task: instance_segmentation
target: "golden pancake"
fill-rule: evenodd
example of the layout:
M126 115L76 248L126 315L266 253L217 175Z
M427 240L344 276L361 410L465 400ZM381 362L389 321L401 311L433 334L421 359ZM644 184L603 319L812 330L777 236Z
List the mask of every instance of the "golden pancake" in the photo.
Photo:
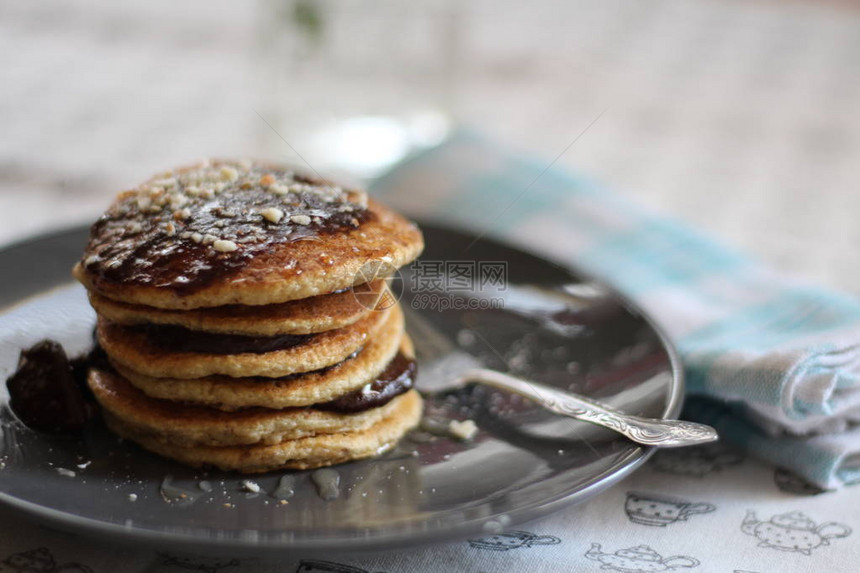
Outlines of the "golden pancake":
M250 378L232 378L224 376L216 376L193 379L155 378L143 376L118 364L114 364L117 371L133 385L150 397L199 404L227 411L253 407L282 408L307 406L327 402L364 386L368 381L376 379L385 369L399 351L409 358L415 356L412 343L402 330L390 329L382 332L372 339L357 355L329 368L318 371L289 376L282 379Z
M111 359L126 368L150 377L197 378L219 374L234 377L248 377L253 376L280 377L299 372L310 372L341 362L365 345L382 331L390 329L403 330L403 313L397 305L387 310L369 313L366 317L351 325L338 329L312 335L300 344L282 349L261 353L245 352L234 354L225 354L173 351L159 344L143 331L131 327L114 324L99 318L97 332L100 344Z
M234 305L181 311L136 305L115 301L93 292L89 293L89 301L98 314L117 324L157 324L174 325L198 331L257 336L273 336L283 334L300 334L315 333L345 327L358 321L374 307L385 287L384 281L378 280L366 285L357 293L350 289L340 292L276 304L258 306Z
M138 435L145 436L181 446L225 446L259 444L272 444L308 436L364 430L393 414L398 407L398 397L379 407L352 414L346 414L311 408L292 408L280 410L255 408L234 412L226 412L206 407L150 398L116 374L97 370L90 370L88 383L100 405Z
M93 228L83 256L73 272L90 291L120 302L169 309L189 309L230 305L267 305L331 293L368 280L367 265L381 265L389 272L414 260L423 248L423 237L414 224L380 204L368 199L363 191L345 190L320 179L294 172L284 167L270 164L217 161L167 172L119 196Z
M389 449L410 429L418 424L422 411L422 400L414 389L395 399L396 404L391 414L368 428L357 431L305 437L269 445L224 446L192 446L188 447L166 442L141 432L110 413L106 413L105 419L109 427L117 434L135 442L150 451L195 467L214 466L224 470L246 473L258 473L282 469L310 469L377 455Z

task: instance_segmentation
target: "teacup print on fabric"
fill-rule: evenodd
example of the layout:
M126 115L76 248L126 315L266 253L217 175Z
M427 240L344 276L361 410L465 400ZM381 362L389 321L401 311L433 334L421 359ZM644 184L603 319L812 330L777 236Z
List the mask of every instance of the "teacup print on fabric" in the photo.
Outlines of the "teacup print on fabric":
M648 526L663 527L681 521L686 521L693 515L709 513L716 510L716 506L709 503L695 503L682 499L659 494L632 492L628 492L625 503L625 512L631 522Z
M829 545L831 539L845 538L853 531L846 525L833 522L824 523L819 525L803 513L798 511L781 514L777 515L766 521L759 520L754 512L749 510L741 526L742 533L756 537L760 541L758 546L789 552L797 552L809 556L815 548Z
M557 537L549 535L540 535L530 532L514 530L478 539L468 540L469 545L473 548L492 551L507 551L522 548L530 548L534 546L551 545L557 545L562 541Z
M697 559L687 556L676 556L664 557L649 546L643 545L618 550L613 553L603 552L599 543L592 543L591 547L585 555L587 559L595 560L602 564L601 569L615 571L622 573L651 573L687 569L697 567L700 563Z

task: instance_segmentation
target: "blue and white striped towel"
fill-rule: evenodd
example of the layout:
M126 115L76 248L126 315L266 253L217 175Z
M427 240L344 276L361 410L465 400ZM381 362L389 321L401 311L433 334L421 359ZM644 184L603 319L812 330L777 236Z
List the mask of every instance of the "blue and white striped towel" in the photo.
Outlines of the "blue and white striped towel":
M860 381L860 302L852 298L778 275L738 253L713 242L692 229L626 201L590 181L535 161L504 151L473 134L461 132L439 146L408 159L374 183L371 191L413 216L489 232L561 261L569 260L630 296L660 322L679 349L686 371L688 395L705 396L715 401L691 400L687 415L716 426L723 436L763 458L793 470L819 485L830 488L860 480Z

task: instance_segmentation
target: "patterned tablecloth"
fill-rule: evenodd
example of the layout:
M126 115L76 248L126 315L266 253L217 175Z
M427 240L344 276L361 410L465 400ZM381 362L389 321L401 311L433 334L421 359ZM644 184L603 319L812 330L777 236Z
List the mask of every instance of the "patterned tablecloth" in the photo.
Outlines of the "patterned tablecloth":
M79 538L22 522L18 516L1 511L0 571L38 573L140 572L267 573L403 573L448 571L481 572L598 572L642 573L664 571L759 573L850 573L860 556L860 546L856 539L860 521L857 488L823 493L781 470L769 467L720 445L661 452L631 478L591 501L508 531L447 544L376 555L325 559L296 556L276 562L169 554L148 549L107 546L97 540Z
M672 213L781 267L860 294L856 260L860 131L860 11L846 3L791 2L582 0L574 2L469 2L462 12L464 48L459 75L458 114L497 138L541 156L554 157L602 110L600 121L559 160L644 203ZM45 230L93 219L114 192L163 167L207 154L284 156L290 154L253 111L272 104L258 101L267 73L258 66L258 15L235 2L154 2L117 4L87 0L28 3L2 0L0 12L0 240L8 243ZM297 555L276 563L167 554L143 547L124 547L53 531L0 509L0 571L37 573L108 572L399 572L684 571L752 573L849 573L860 563L860 488L821 493L793 476L721 446L663 452L620 485L586 503L507 532L404 552L323 560Z

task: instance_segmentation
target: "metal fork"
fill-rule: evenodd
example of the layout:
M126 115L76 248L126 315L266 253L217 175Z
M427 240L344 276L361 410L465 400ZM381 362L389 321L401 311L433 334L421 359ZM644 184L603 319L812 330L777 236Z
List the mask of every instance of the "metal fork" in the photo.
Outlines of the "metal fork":
M569 392L562 391L542 384L482 367L476 358L456 347L450 340L416 312L405 308L407 319L407 329L416 344L421 373L418 379L420 390L427 392L439 392L456 388L471 382L480 383L512 392L524 397L557 414L574 418L613 430L640 444L665 448L689 446L711 442L719 439L716 430L709 426L688 421L648 418L623 413L597 401Z

